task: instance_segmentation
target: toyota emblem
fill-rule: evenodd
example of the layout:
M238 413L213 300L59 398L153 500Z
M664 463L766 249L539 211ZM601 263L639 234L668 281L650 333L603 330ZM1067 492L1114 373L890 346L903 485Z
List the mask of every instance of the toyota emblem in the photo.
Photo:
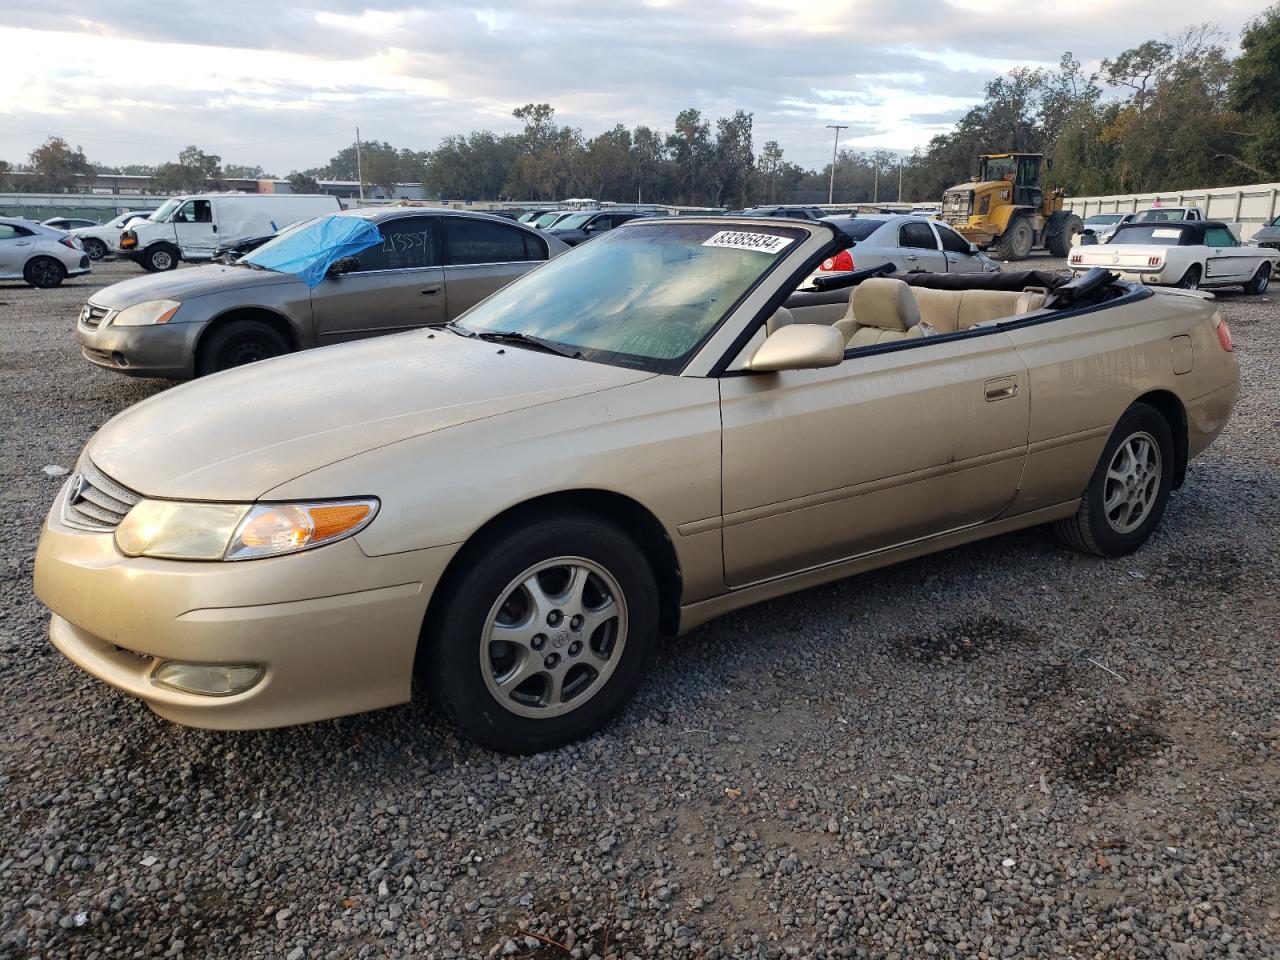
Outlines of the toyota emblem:
M83 475L78 473L73 475L69 483L67 494L67 504L74 505L84 499L84 491L87 485Z

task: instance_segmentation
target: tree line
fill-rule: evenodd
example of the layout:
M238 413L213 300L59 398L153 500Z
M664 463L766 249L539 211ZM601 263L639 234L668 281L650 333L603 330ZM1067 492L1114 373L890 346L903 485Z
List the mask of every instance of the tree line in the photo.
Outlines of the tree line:
M979 152L1043 152L1049 159L1047 181L1073 195L1140 192L1280 179L1280 3L1244 27L1238 57L1229 55L1227 35L1208 23L1123 51L1088 73L1069 51L1055 69L1019 68L986 84L983 101L966 113L951 130L910 154L843 149L835 160L834 199L839 203L937 200L948 187L967 180ZM693 106L677 113L670 133L644 125L628 128L621 124L589 138L579 128L559 123L550 103L529 103L512 112L523 128L511 134L480 130L446 136L434 150L417 151L374 140L348 146L322 166L288 174L295 192L316 191L318 179L357 180L390 192L397 183L421 183L426 196L462 200L508 199L550 201L572 197L732 208L758 204L824 201L833 168L806 169L787 159L775 140L755 151L752 113L740 110L713 120ZM52 137L31 153L24 168L34 174L33 190L62 191L102 173L151 174L159 192L190 192L231 177L268 178L262 167L229 164L193 145L183 149L173 163L115 168L94 163L60 137ZM0 189L11 189L8 166L0 161Z

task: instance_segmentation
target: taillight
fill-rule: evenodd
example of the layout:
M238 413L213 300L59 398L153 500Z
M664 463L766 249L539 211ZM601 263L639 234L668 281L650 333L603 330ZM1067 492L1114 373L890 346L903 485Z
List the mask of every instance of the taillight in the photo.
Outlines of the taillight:
M1162 264L1163 260L1161 255L1151 255L1148 259L1148 266L1158 266Z
M847 272L855 270L854 260L848 250L843 250L833 257L828 258L824 260L820 268L821 272Z
M1227 323L1221 314L1215 314L1216 324L1216 333L1221 347L1227 352L1233 352L1233 341L1231 333Z
M1083 259L1083 254L1078 253L1071 255L1070 262L1073 264L1078 264L1082 263Z
M71 237L68 236L57 239L59 243L73 250L77 249L75 243Z

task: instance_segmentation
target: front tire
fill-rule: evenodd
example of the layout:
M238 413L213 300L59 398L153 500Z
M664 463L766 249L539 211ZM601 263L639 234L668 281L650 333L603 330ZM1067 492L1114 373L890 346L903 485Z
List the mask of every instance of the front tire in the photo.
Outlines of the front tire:
M1034 232L1028 218L1019 214L1010 223L1006 230L991 246L998 259L1006 261L1018 261L1026 259L1031 253L1034 240Z
M465 736L495 751L518 754L536 753L579 740L600 730L626 705L640 685L653 660L659 628L659 595L653 572L643 552L622 530L595 514L571 512L542 518L519 528L501 531L467 547L459 573L442 584L444 606L434 612L424 629L419 659L431 699Z
M1159 411L1145 403L1135 403L1124 414L1113 431L1085 491L1075 516L1055 524L1055 531L1065 544L1080 552L1111 558L1131 554L1147 541L1160 521L1169 497L1175 465L1172 433L1167 421Z
M215 329L200 346L196 366L198 376L203 376L277 356L290 352L290 344L279 332L266 324L255 320L233 320Z
M52 258L42 256L33 258L25 265L23 273L24 279L29 285L43 289L58 287L67 276L66 268L58 261Z
M1251 280L1244 285L1244 293L1252 295L1257 295L1265 293L1269 286L1272 268L1270 263L1262 263L1257 272Z
M176 269L181 258L177 249L167 244L161 243L148 248L143 255L143 265L150 272L161 272Z
M1070 255L1073 244L1073 239L1083 231L1083 222L1080 217L1067 211L1057 211L1049 217L1046 226L1046 246L1053 257L1065 259Z
M90 237L83 240L83 249L85 253L91 260L96 262L104 259L107 255L108 251L105 243L97 238Z

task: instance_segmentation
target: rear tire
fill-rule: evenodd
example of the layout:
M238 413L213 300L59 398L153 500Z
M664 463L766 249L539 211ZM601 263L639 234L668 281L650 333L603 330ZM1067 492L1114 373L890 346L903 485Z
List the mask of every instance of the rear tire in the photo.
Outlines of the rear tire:
M1045 232L1046 246L1053 257L1065 259L1069 256L1073 245L1073 239L1083 231L1083 222L1080 217L1067 211L1057 211L1048 218Z
M143 265L151 272L161 272L176 269L181 258L178 250L168 244L160 243L148 248L143 254Z
M234 320L215 329L199 347L196 369L199 377L277 356L290 352L290 344L279 332L266 324L255 320Z
M1172 433L1167 421L1159 411L1144 403L1135 403L1122 415L1106 445L1074 516L1055 524L1055 532L1066 545L1080 552L1110 558L1129 555L1143 545L1159 523L1168 501L1176 464Z
M1028 218L1023 215L1016 215L1002 235L994 241L991 247L997 259L1005 261L1019 261L1027 258L1032 250L1034 239L1034 232Z
M633 540L612 523L591 513L567 512L495 533L466 548L458 573L442 584L444 607L433 612L423 631L418 659L431 700L466 737L499 752L529 754L561 746L596 733L615 717L639 688L653 661L659 629L659 593L650 563Z
M108 251L105 243L99 239L90 237L85 239L82 244L85 254L93 261L102 261L107 255Z
M1199 265L1192 265L1178 282L1177 287L1190 290L1198 290L1200 285L1201 275L1201 269Z
M1272 268L1270 263L1262 263L1257 272L1251 280L1244 285L1243 289L1246 294L1257 295L1265 293L1269 286Z
M43 289L58 287L67 276L65 265L50 257L41 256L33 258L25 265L23 273L24 279L31 286Z

